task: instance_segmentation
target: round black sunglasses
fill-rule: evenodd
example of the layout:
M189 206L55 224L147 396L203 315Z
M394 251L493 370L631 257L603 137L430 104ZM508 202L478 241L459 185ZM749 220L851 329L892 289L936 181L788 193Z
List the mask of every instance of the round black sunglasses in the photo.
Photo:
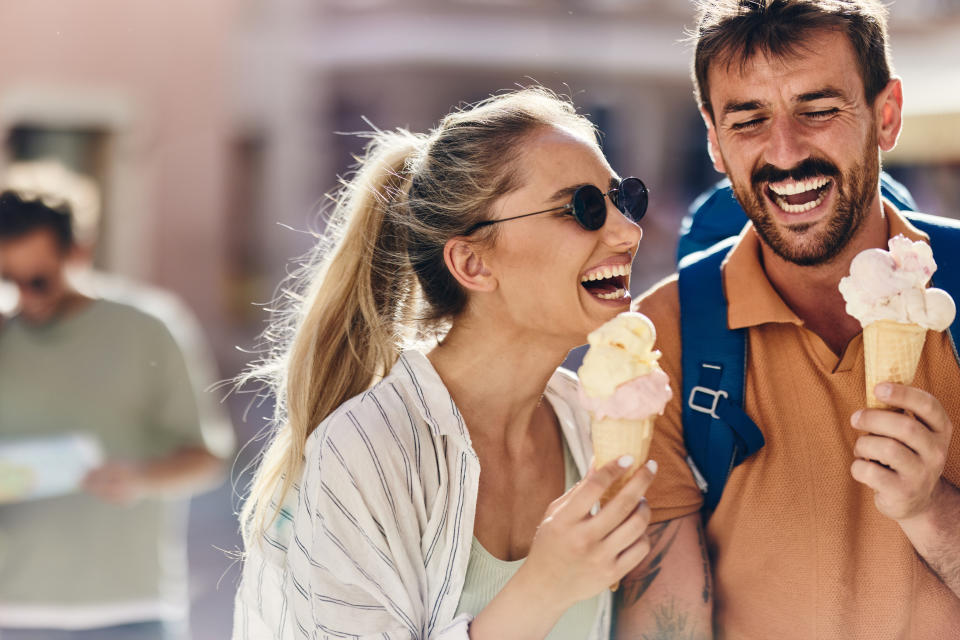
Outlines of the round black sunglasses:
M592 231L600 229L606 221L606 205L604 198L609 196L615 207L634 222L639 222L645 215L648 204L648 190L642 181L635 177L622 178L617 186L605 192L593 185L583 185L575 190L570 203L557 207L500 219L482 221L471 226L463 235L470 235L480 228L503 222L540 214L566 209L584 229Z

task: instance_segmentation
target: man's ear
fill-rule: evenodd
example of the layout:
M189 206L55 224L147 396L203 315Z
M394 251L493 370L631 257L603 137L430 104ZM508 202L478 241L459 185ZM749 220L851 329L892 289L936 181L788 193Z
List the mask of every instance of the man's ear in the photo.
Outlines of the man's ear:
M700 113L706 126L707 132L708 153L716 171L726 174L726 170L720 150L715 128L712 116L705 107L700 107Z
M448 269L455 279L468 291L479 291L488 292L496 289L497 281L485 262L479 246L476 242L461 236L457 236L447 241L444 248L444 260Z
M889 151L894 148L902 129L902 111L903 101L902 82L900 78L894 76L876 97L874 106L877 125L878 146L884 151Z

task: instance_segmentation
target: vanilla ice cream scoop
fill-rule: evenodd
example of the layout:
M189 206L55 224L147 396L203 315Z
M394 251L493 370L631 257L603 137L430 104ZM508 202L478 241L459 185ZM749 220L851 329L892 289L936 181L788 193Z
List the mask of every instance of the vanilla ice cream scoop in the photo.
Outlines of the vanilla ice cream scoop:
M580 380L582 405L597 417L641 418L662 413L672 394L668 377L658 365L659 351L653 349L656 336L654 325L645 315L633 312L624 312L588 335L590 347L578 372Z
M656 333L652 322L644 315L634 312L626 312L618 315L588 335L589 348L578 371L581 383L587 395L594 398L611 396L618 386L630 380L649 374L660 356L660 352L653 349Z
M854 258L850 266L850 275L840 280L839 289L846 302L846 312L857 319L864 327L881 320L917 325L940 332L950 326L956 313L954 301L945 291L926 286L937 267L928 244L899 235L889 240L889 251L875 248L863 251Z

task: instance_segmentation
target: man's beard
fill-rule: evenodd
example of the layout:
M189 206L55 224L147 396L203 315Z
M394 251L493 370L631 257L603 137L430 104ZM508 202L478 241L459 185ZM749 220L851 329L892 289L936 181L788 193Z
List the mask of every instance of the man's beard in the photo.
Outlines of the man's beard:
M876 135L870 135L862 155L863 161L843 173L831 162L823 158L808 158L789 170L778 169L766 163L752 170L750 187L745 187L731 180L734 193L760 237L777 255L789 262L802 266L814 266L828 263L840 253L860 227L868 212L868 206L878 190L880 165L876 147ZM829 176L835 184L836 201L835 210L821 230L814 230L816 223L798 223L781 230L767 210L768 203L764 193L765 184L790 179L801 181L819 176Z

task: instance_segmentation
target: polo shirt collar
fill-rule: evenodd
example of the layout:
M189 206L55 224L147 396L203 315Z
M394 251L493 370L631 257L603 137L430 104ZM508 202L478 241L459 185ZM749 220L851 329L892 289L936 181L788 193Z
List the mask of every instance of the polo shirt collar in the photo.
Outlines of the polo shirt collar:
M731 330L769 323L791 323L802 327L803 322L782 299L769 281L763 268L760 240L751 223L747 223L739 238L723 265L724 287L728 302L728 325ZM888 237L902 234L914 241L921 240L929 242L928 236L908 222L891 203L884 198L883 204L888 221Z

